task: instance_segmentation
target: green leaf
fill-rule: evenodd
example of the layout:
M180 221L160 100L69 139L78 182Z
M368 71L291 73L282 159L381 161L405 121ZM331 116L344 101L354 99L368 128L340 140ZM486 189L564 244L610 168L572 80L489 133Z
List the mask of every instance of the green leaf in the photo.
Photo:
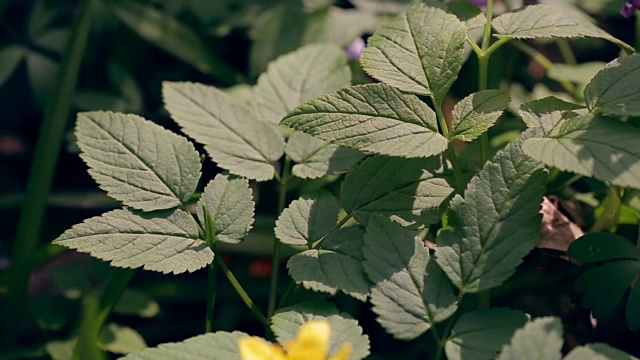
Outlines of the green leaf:
M533 158L549 166L610 182L611 184L626 187L640 188L640 148L637 143L640 136L640 130L630 124L614 119L589 114L565 120L555 135L551 138L531 138L526 140L523 145L524 152Z
M66 231L52 243L90 254L99 259L110 261L111 267L134 268L142 267L147 270L178 274L187 271L192 272L205 266L213 260L213 254L203 241L198 239L198 232L191 216L182 210L169 210L151 213L135 213L125 210L114 210L97 217L90 218Z
M445 348L446 355L449 360L464 360L468 359L483 360L483 359L490 360L495 359L502 346L508 343L514 331L524 325L527 321L527 316L520 311L501 308L495 308L487 310L478 310L465 313L458 319L451 332L450 338L446 339Z
M8 46L0 49L0 85L4 84L9 78L25 56L25 52L23 48L19 46L14 45L12 46Z
M319 240L327 234L337 224L339 208L338 204L335 198L327 192L322 192L310 195L304 195L300 198L291 202L287 208L281 213L276 222L275 233L276 237L284 244L297 245L309 245Z
M335 144L370 153L410 158L419 157L427 157L445 152L448 142L438 131L436 115L429 107L413 95L405 94L394 88L384 84L378 83L346 88L331 94L324 95L304 103L289 113L283 120L281 124L304 132Z
M448 215L448 227L440 231L437 238L436 256L438 263L456 286L465 293L479 292L500 285L510 276L526 254L537 245L540 238L539 229L541 218L539 211L543 195L546 176L540 164L522 153L520 143L510 144L495 155L469 183L463 197L456 195L450 205Z
M160 312L160 307L158 303L143 292L131 289L125 289L115 305L112 311L117 314L130 315L134 315L146 318L150 318L155 316Z
M504 346L497 360L536 360L543 359L547 360L562 359L561 349L563 344L562 325L560 319L552 317L542 317L529 322L522 328L517 330L514 334L509 344Z
M640 286L636 284L631 290L630 294L628 298L625 312L626 314L626 319L629 329L634 331L640 328Z
M291 110L306 101L324 94L338 90L351 84L351 73L344 54L343 50L335 46L327 44L316 44L303 47L296 51L283 56L270 63L266 71L259 78L254 90L256 107L263 120L275 125Z
M628 240L618 235L609 233L592 233L583 236L571 243L568 251L568 255L579 262L599 262L611 260L628 259L640 260L640 254L637 248Z
M443 204L452 194L454 190L451 184L453 180L452 175L444 171L440 159L436 158L422 159L404 159L374 156L364 160L349 171L341 187L341 202L346 212L350 214L361 224L366 225L374 214L388 217L404 225L428 225L439 220Z
M216 88L200 84L183 82L163 82L163 95L165 106L175 121L182 127L183 131L200 143L204 144L207 151L213 160L221 167L235 174L260 181L272 179L274 172L274 168L272 164L282 156L284 148L284 142L273 126L259 120L257 116L248 105L239 102Z
M196 205L198 218L201 224L205 224L205 218L203 210L203 205L209 211L215 223L215 234L217 241L236 244L241 242L246 236L251 229L254 219L255 204L253 200L252 192L249 186L249 182L245 179L222 174L218 174L205 188L200 199Z
M518 111L519 114L528 128L541 128L545 137L550 135L553 128L564 119L577 116L576 110L584 109L584 107L576 104L570 103L552 96L541 99L530 101L521 105Z
M449 14L440 9L417 4L376 30L368 40L368 45L362 53L361 62L363 69L374 78L407 92L433 96L437 104L441 103L456 78L461 67L467 30L465 26L455 15Z
M607 64L599 61L594 61L592 62L587 62L573 65L560 63L554 64L552 69L547 74L548 77L557 81L568 81L580 84L586 84Z
M108 2L118 19L138 35L155 46L173 55L204 73L226 84L236 84L239 72L233 68L215 52L211 51L211 46L197 35L194 31L174 18L158 10L151 6L147 6L137 2L125 1Z
M307 303L278 310L271 320L271 328L275 335L279 343L284 345L288 340L292 340L296 338L299 327L308 321L321 319L326 320L330 323L331 329L331 334L329 344L329 356L333 356L342 347L345 342L351 343L352 347L352 351L349 360L356 360L362 359L368 356L370 352L369 338L363 332L357 321L349 318L347 314L337 314L336 308L328 308L325 306L318 307L317 303Z
M210 333L193 337L181 342L160 344L159 347L149 348L139 352L129 354L120 360L182 360L187 359L210 360L241 360L237 345L240 338L248 336L247 334L236 331L230 332L222 332Z
M501 90L484 90L470 95L463 99L455 105L453 109L451 123L450 140L456 139L464 141L471 141L479 136L490 128L500 116L510 101L510 97Z
M145 211L173 208L187 202L195 190L199 180L201 166L198 153L188 140L138 116L107 112L91 112L78 114L75 136L82 152L80 156L90 168L89 173L104 191L127 206Z
M365 259L364 268L373 285L371 289L371 299L373 310L378 316L377 321L395 338L409 340L417 337L429 329L434 324L445 320L455 312L457 305L451 284L429 255L429 251L421 240L416 238L414 233L389 220L378 217L368 224L363 251Z
M320 248L305 251L290 258L286 265L294 281L302 283L305 288L335 295L338 290L361 301L366 301L369 291L369 285L364 273L362 262L362 248L364 232L361 228L343 228L332 233L321 243Z
M565 5L553 4L543 4L539 5L528 6L519 11L506 13L494 19L492 23L493 27L497 32L496 36L500 38L528 39L537 38L563 38L590 37L606 39L620 45L624 44L595 25L593 20L575 7Z
M612 115L623 116L640 116L640 83L636 80L640 74L640 55L636 54L620 59L616 59L608 64L599 72L595 76L587 86L584 93L587 106L593 112L599 112Z
M639 359L633 356L632 356L603 343L593 343L582 346L575 347L563 360L635 360Z
M296 131L289 139L285 147L285 153L296 163L292 169L292 174L300 178L311 179L333 174L337 172L344 171L348 169L363 158L364 154L356 150L338 146L316 138L305 133Z
M140 334L133 329L125 326L121 326L113 323L111 323L102 328L98 342L98 346L103 350L120 354L125 354L143 350L147 347L146 343Z

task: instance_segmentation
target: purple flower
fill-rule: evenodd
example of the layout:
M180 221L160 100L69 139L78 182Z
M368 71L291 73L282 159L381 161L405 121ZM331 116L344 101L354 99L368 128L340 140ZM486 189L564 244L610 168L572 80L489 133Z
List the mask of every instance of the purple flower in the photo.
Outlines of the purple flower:
M623 17L627 18L632 16L635 9L640 9L640 0L627 0L623 5L620 10L620 13Z
M346 55L348 59L356 60L359 59L360 55L362 51L366 46L365 41L360 37L359 37L353 41L347 48L346 51Z

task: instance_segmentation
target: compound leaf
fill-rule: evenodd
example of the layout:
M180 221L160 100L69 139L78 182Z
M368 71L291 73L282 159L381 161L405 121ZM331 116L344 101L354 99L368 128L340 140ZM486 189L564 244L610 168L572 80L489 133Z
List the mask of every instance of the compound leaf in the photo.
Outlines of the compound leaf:
M366 225L372 215L380 215L388 217L404 225L428 225L438 220L442 210L442 205L452 194L454 190L450 184L452 180L451 174L445 173L439 158L419 159L404 159L375 156L366 159L351 169L347 174L341 188L341 201L345 211L353 216L359 223Z
M272 179L274 172L274 168L272 164L282 156L284 148L284 141L273 126L258 119L258 117L248 105L239 102L223 92L213 87L201 84L182 82L163 82L163 97L165 105L171 116L181 127L184 132L203 145L211 157L218 165L234 174L260 181Z
M95 257L109 262L113 267L134 268L142 267L146 270L178 274L187 271L192 272L205 266L212 261L214 255L204 242L198 239L198 232L192 217L184 211L175 209L151 213L135 213L125 210L114 210L97 217L90 218L66 231L52 243L90 254Z
M465 293L482 291L500 285L514 272L516 267L527 253L536 246L540 237L539 228L541 217L539 213L541 200L544 194L545 176L542 165L523 154L519 143L509 145L495 155L469 183L463 197L457 194L451 202L448 214L448 227L440 231L437 238L436 256L438 263L456 286Z
M283 243L293 245L305 245L312 244L323 237L337 224L339 208L338 204L334 197L328 193L322 192L323 193L302 196L300 199L292 201L288 207L284 210L276 221L275 234L278 239Z
M247 180L233 176L218 174L205 188L200 199L197 204L197 215L201 224L206 224L205 217L203 210L203 206L209 211L215 223L215 234L218 241L229 243L238 243L242 241L248 233L252 226L254 219L255 204L253 200L252 193Z
M555 359L560 360L562 356L561 350L563 342L562 331L562 324L560 319L552 317L541 317L533 320L527 323L523 328L516 330L509 344L505 345L497 359L500 360L536 360L540 359L551 360Z
M169 343L161 344L157 347L145 349L139 352L129 354L120 360L180 360L187 359L210 360L241 360L237 345L240 338L248 336L246 333L235 331L233 332L223 332L209 333L193 337L178 343Z
M637 143L640 136L640 130L630 124L614 119L589 114L575 117L568 119L561 124L557 132L551 138L531 138L526 140L522 146L525 153L535 159L549 166L610 182L611 184L627 187L640 188L640 148Z
M359 161L365 155L358 151L332 144L314 137L305 133L296 131L289 139L285 147L285 153L296 163L292 169L292 174L300 178L310 179L332 174L346 170Z
M351 84L351 74L343 50L335 46L327 44L313 44L301 48L296 51L283 56L270 63L266 71L260 76L254 89L256 107L263 120L275 125L291 110L300 104L315 97L332 92Z
M286 115L281 124L291 127L335 144L370 153L410 158L431 156L445 152L448 142L438 131L436 115L428 106L413 95L403 93L388 85L377 83L346 88L331 94L324 95L304 103Z
M421 241L415 238L414 233L387 219L376 217L366 228L364 251L364 268L373 285L371 289L371 299L373 310L378 316L377 321L396 338L408 340L415 338L425 332L435 323L445 320L455 312L457 305L451 284L429 255L429 251Z
M472 359L481 360L490 360L494 359L504 344L508 343L514 331L524 325L527 321L527 316L520 311L501 308L494 308L487 310L480 310L464 313L457 321L452 330L450 337L446 341L445 346L445 350L448 360L455 360Z
M104 191L112 197L135 209L146 211L165 209L176 207L190 199L196 188L200 175L201 166L198 153L188 140L138 116L107 112L79 113L75 133L78 145L82 152L80 156L89 166L89 173Z
M595 76L587 86L584 91L585 101L589 109L594 112L601 112L607 114L619 116L640 116L640 83L636 80L640 73L640 55L636 54L620 59L616 59L608 64L599 72Z
M465 141L471 141L479 136L490 128L500 116L510 101L510 97L501 90L485 90L470 95L463 99L454 106L452 114L450 136L450 140L455 139Z
M437 8L417 4L376 30L368 40L368 45L362 53L361 62L363 69L371 76L404 91L424 95L433 95L436 103L440 104L452 84L456 79L462 63L467 27L455 16Z
M290 258L287 264L291 277L297 282L301 282L305 288L335 295L338 290L361 301L366 301L369 291L369 285L364 273L362 262L362 248L364 232L361 228L343 228L334 232L321 243L319 248L305 251Z

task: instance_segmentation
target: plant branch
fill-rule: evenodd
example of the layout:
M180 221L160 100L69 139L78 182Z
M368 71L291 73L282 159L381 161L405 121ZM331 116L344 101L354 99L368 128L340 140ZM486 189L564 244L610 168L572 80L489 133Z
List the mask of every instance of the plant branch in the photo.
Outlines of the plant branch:
M208 284L206 306L205 332L213 332L213 321L216 292L216 275L217 277L215 264L213 262L208 265ZM205 219L205 239L207 244L216 258L218 256L217 251L216 226L215 221L206 207L203 205L202 209Z
M276 309L277 299L277 287L280 264L280 251L281 245L278 239L274 237L274 241L272 259L272 272L271 276L267 316L269 319L273 315ZM291 160L289 156L285 156L284 165L283 164L282 174L279 179L279 195L277 213L278 217L284 209L286 202L286 196L288 189L288 183L291 167Z
M448 145L448 149L447 156L451 163L454 173L456 184L456 189L457 193L462 194L465 188L465 182L458 162L456 153L453 147L453 143L449 141ZM451 140L449 131L447 123L440 104L437 103L433 97L432 98L434 105L439 125L443 136L449 140Z

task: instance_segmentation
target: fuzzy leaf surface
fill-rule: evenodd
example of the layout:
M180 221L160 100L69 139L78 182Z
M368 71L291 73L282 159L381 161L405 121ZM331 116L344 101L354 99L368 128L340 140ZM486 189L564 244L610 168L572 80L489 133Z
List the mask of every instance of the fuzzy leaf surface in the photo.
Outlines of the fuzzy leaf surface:
M463 99L454 106L452 114L450 136L451 140L455 139L463 141L471 141L478 137L490 128L500 116L510 101L510 97L501 90L485 90L470 95Z
M438 131L436 115L428 106L413 95L404 93L390 86L380 83L349 87L311 100L301 105L286 115L281 124L288 126L332 143L364 152L409 158L432 156L444 152L447 146L447 140Z
M589 114L566 119L552 138L531 138L526 140L523 145L524 152L533 158L549 166L610 182L611 184L626 187L640 188L640 148L637 143L640 136L640 130L630 124L614 119Z
M311 179L333 174L337 172L344 171L360 160L365 155L357 150L351 149L332 144L314 137L305 133L296 131L289 139L285 147L285 152L296 163L292 168L292 175L300 178Z
M311 244L325 236L337 223L338 218L339 206L335 198L330 194L326 192L310 195L305 195L298 199L291 202L288 207L284 210L276 221L275 234L278 239L284 244L297 245L306 245Z
M534 360L543 359L548 360L561 359L562 355L561 351L563 342L562 325L560 319L552 317L541 317L533 320L525 324L523 328L516 330L509 344L505 345L497 359L500 360Z
M253 200L252 192L249 186L249 182L245 179L233 176L218 174L205 188L200 199L197 204L197 215L201 224L206 224L203 209L203 205L209 211L215 223L215 234L218 241L229 243L239 243L246 237L252 226L254 219L255 204Z
M388 217L404 225L411 225L430 224L438 220L442 210L442 205L452 194L454 190L450 184L452 180L452 175L444 172L440 159L436 158L422 159L403 159L380 156L374 156L364 160L350 170L341 186L341 201L345 211L353 216L359 223L366 225L373 215L380 215Z
M584 107L576 104L570 103L552 96L528 102L521 105L518 111L518 113L522 118L528 128L541 128L544 136L548 136L552 133L552 129L563 120L577 115L576 110L584 109Z
M178 343L169 343L161 344L157 347L149 348L139 352L129 354L120 360L183 360L187 359L208 360L241 360L237 345L240 338L250 336L245 333L236 331L230 332L222 332L209 333L193 337Z
M210 156L219 166L235 174L259 181L269 180L273 177L274 171L273 163L282 156L284 149L284 141L273 126L265 122L261 121L249 105L239 102L223 92L213 87L200 84L184 82L163 82L163 97L165 105L171 116L181 127L185 133L203 145Z
M362 53L361 62L363 69L371 76L404 91L424 95L432 95L440 103L457 77L462 64L467 27L455 16L437 8L417 4L376 30L368 40L368 45Z
M205 266L212 261L214 255L204 242L198 239L198 231L191 216L182 210L169 210L151 213L135 213L125 210L113 210L102 215L88 219L63 233L52 243L86 253L103 260L110 261L111 266L126 268L139 268L166 273L180 274L187 271L192 272Z
M369 291L369 285L362 266L362 250L364 231L360 228L344 228L336 231L324 240L319 248L304 251L291 257L287 263L287 267L292 278L297 282L301 282L306 289L323 292L333 295L340 291L361 301L366 301Z
M539 211L544 192L545 176L542 165L522 153L520 143L510 144L495 155L469 183L463 197L457 194L451 202L448 215L448 227L440 231L437 238L436 256L438 263L456 286L462 291L469 293L479 292L502 284L513 272L524 256L537 245L540 238L539 229L541 218Z
M82 152L80 156L89 165L89 173L99 185L104 190L113 198L132 208L145 211L173 208L187 201L195 191L200 175L201 166L198 153L187 139L138 116L107 112L79 113L75 133L78 145Z
M286 114L297 106L308 100L324 94L338 90L351 84L351 73L343 50L335 46L327 44L313 44L301 48L293 52L283 56L270 63L266 71L259 77L256 85L253 90L256 98L256 107L263 120L271 124L277 125Z
M636 54L620 59L616 59L608 64L599 72L595 76L585 89L585 102L590 110L618 116L640 116L640 83L636 80L640 73L640 55Z
M373 310L378 316L377 321L395 338L409 340L417 337L429 329L434 324L445 320L455 312L457 305L451 284L429 255L429 251L421 241L415 238L414 233L387 219L376 217L367 227L363 251L365 259L364 268L373 285L371 289L371 299Z
M501 308L492 308L494 309L472 311L464 314L458 319L452 330L450 337L446 340L445 347L445 352L449 360L462 360L466 359L487 360L495 359L503 345L508 343L515 330L523 326L527 321L527 316L520 311Z

